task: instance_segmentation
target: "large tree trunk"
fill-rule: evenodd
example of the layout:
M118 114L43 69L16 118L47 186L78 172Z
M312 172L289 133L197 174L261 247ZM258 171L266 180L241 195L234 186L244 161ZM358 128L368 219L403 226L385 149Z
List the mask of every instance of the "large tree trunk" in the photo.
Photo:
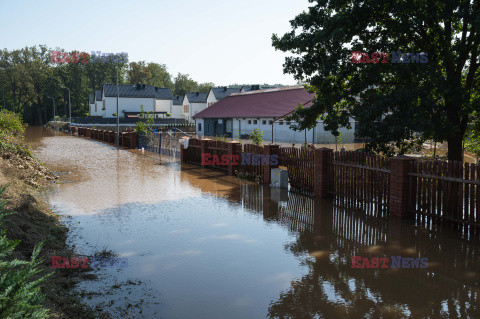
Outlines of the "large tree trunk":
M447 139L448 145L448 160L464 161L463 160L463 133L458 133L453 136Z

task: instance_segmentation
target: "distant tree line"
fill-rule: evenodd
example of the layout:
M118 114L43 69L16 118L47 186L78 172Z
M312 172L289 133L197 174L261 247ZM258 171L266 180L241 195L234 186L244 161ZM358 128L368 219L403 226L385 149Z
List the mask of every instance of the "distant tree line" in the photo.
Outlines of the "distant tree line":
M0 108L4 108L21 114L24 120L31 124L42 124L53 117L53 103L49 97L54 97L56 104L56 114L62 116L68 114L68 90L61 87L69 88L71 92L72 116L84 116L88 113L89 107L88 95L101 88L102 83L116 83L116 59L111 59L102 64L97 61L90 61L91 57L86 57L87 61L85 64L85 55L81 59L71 60L67 63L52 63L52 50L44 45L12 50L4 49L0 51ZM190 78L188 74L179 73L175 76L170 74L166 65L158 63L141 61L128 63L126 59L119 59L119 84L145 84L160 87L170 88L174 95L182 95L187 92L197 92L208 93L214 83L199 83ZM68 56L79 56L79 51L68 52Z

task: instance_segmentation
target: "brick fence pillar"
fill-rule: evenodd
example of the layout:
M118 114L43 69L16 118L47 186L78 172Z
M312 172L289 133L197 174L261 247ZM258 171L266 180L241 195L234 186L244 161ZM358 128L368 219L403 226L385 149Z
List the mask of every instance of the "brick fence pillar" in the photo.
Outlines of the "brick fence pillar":
M131 136L130 143L131 141L130 148L132 149L136 149L137 147L137 133L135 132L130 132Z
M201 155L202 157L204 153L208 153L210 151L208 150L209 142L212 140L210 139L201 139L200 141L201 151ZM206 164L204 167L208 167Z
M272 145L265 145L264 148L264 154L268 160L269 162L265 165L263 165L263 184L268 185L270 185L271 181L271 169L276 168L278 168L278 163L279 145L275 145L271 144ZM276 155L277 157L276 165L272 165L272 155Z
M390 159L389 163L391 172L390 175L389 204L389 214L402 218L410 218L415 215L409 212L409 198L410 194L409 183L409 174L413 166L414 159L405 157L396 157Z
M333 153L333 150L328 148L320 148L314 150L314 197L319 198L330 198L329 187L329 161L332 157Z
M236 165L232 165L232 160L233 156L238 156L238 160L237 161L239 166L241 164L241 160L240 155L242 150L242 146L241 143L234 141L228 143L228 150L229 160L228 171L228 175L234 175L235 171Z
M85 131L85 137L87 138L91 138L91 133L92 133L90 128L86 128Z

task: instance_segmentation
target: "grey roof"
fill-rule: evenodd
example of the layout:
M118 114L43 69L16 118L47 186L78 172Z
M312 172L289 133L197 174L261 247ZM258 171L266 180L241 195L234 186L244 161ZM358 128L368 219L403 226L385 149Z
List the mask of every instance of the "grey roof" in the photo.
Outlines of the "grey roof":
M101 101L102 99L102 95L101 90L95 90L95 93L96 101Z
M89 104L94 104L95 103L94 99L94 95L92 94L90 94L89 97Z
M187 93L185 94L187 97L190 103L206 103L208 94L204 93L195 92L191 93Z
M128 85L119 85L119 97L150 98L169 100L173 100L173 95L170 89L166 88L160 88L148 85L143 85L139 84L135 85L130 84ZM116 84L103 84L103 90L106 97L116 97L117 95Z
M220 100L228 96L233 93L239 93L241 90L241 88L234 88L220 87L216 87L211 89L217 100Z
M173 100L174 98L174 97L170 89L168 88L163 88L155 87L156 93L156 99L163 100Z
M183 103L183 96L174 96L173 101L173 105L182 105Z

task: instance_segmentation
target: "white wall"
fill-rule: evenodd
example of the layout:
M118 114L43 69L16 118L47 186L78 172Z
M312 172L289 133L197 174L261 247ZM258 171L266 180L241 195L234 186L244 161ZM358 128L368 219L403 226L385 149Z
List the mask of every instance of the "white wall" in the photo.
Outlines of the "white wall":
M205 131L204 119L196 119L195 122L195 126L196 134L199 135L203 136ZM201 124L201 130L197 130L199 129L199 124Z
M191 106L189 101L186 95L185 95L183 100L182 111L182 117L188 121L192 120L191 119L190 110L191 112ZM188 112L185 112L185 106L187 106L188 104Z
M190 103L190 107L189 111L190 115L190 119L192 119L194 115L195 115L201 111L207 108L208 104L206 103Z
M172 104L171 118L181 119L185 118L183 116L183 105L174 105Z
M218 102L212 90L211 89L207 97L207 107L210 103L214 103Z
M164 112L168 113L172 115L172 113L173 100L156 100L156 106L155 111L158 112ZM162 118L165 116L163 115L157 115ZM174 116L171 116L171 117L172 118Z
M155 111L155 98L129 98L119 97L119 116L122 117L124 116L123 111L130 112L141 112L141 107L143 104L143 110L146 112ZM105 97L105 112L104 117L109 118L113 118L113 113L116 113L116 97Z
M238 138L238 135L249 134L256 128L263 132L263 141L271 141L272 137L272 126L270 122L274 118L245 118L239 119L227 120L227 132L231 129L233 138ZM288 126L284 120L282 126L279 122L275 122L274 127L274 142L289 143L302 144L305 140L305 131L295 131L289 128L295 122L291 122ZM307 130L307 142L312 144L314 132L315 134L315 144L331 144L335 143L335 137L329 132L325 132L324 129L323 123L318 123L317 127L313 130ZM352 118L351 123L352 129L348 130L344 128L340 129L342 143L353 143L354 139L354 122ZM196 125L197 135L204 135L204 119L196 119ZM202 131L198 132L198 123L202 123ZM258 124L254 124L255 119ZM266 124L262 124L264 120Z

